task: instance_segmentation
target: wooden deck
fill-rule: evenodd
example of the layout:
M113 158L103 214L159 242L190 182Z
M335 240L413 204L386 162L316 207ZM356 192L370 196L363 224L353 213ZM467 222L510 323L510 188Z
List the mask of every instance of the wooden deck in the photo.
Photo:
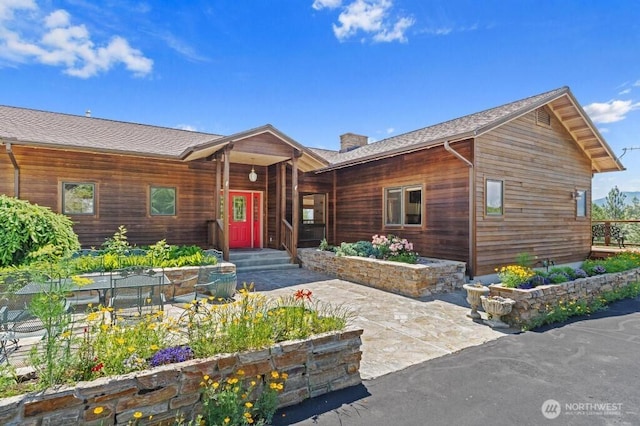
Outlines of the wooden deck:
M636 246L629 246L622 248L616 246L610 245L612 246L592 246L591 249L590 259L602 259L613 256L619 253L627 251L633 251L640 252L640 247Z

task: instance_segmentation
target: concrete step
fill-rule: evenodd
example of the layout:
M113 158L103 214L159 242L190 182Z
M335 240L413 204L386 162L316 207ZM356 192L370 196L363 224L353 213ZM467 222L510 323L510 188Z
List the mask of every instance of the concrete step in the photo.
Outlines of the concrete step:
M281 269L284 270L299 267L295 264L291 264L291 259L286 251L263 249L264 250L246 251L232 251L230 254L230 262L235 264L237 271L241 272L248 271Z
M272 270L285 271L295 269L299 269L299 264L294 264L289 263L289 264L264 265L252 266L247 266L236 269L240 273L260 271L274 271Z

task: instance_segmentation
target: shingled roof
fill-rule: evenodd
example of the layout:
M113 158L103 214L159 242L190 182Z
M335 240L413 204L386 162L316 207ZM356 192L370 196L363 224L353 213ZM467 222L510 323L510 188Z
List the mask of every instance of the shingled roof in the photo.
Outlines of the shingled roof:
M318 149L312 149L332 164L319 172L326 171L353 165L443 144L447 141L452 142L476 137L544 105L548 104L571 134L574 129L587 133L579 136L583 142L589 141L590 145L586 143L578 144L592 160L594 172L620 170L625 170L572 94L567 86L493 108L392 137L345 152L341 152ZM579 127L573 127L569 120L580 120ZM557 101L557 105L552 104Z
M5 106L0 106L0 141L20 144L69 149L149 156L178 158L188 148L223 137L218 135L147 125L96 118Z

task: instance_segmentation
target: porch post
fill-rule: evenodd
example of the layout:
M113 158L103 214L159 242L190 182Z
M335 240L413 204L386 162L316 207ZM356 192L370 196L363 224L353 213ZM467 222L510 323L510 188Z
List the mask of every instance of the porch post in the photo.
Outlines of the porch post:
M229 261L229 213L230 209L229 202L229 185L230 165L229 156L232 146L228 144L224 151L223 185L223 193L224 207L222 212L223 228L223 243L222 248L224 260Z
M278 248L279 250L284 242L283 233L284 233L283 222L286 218L286 163L280 163L280 189L279 208L280 216L278 224L279 228L278 239Z
M222 164L221 166L222 155L218 153L216 156L216 174L214 192L214 204L213 208L214 218L214 226L213 241L214 247L218 248L221 246L221 242L217 240L219 235L218 228L219 230L218 221L221 217L220 206L220 196L222 181Z
M292 243L291 254L293 260L297 259L297 250L299 227L299 206L298 183L298 158L301 154L295 150L292 159L292 229Z

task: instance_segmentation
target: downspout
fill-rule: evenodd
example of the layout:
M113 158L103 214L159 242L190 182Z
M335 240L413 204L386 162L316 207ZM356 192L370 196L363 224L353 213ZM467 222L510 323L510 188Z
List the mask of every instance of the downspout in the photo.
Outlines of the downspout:
M475 266L474 249L475 243L474 226L475 196L474 198L475 191L474 164L452 148L449 143L449 141L444 141L444 149L448 152L452 154L464 163L466 164L469 169L469 220L468 224L469 234L469 247L468 249L469 263L468 271L469 279L472 280L475 272Z
M20 193L20 169L18 165L13 152L11 143L7 142L6 141L5 145L7 153L13 165L14 169L14 197L19 199Z

